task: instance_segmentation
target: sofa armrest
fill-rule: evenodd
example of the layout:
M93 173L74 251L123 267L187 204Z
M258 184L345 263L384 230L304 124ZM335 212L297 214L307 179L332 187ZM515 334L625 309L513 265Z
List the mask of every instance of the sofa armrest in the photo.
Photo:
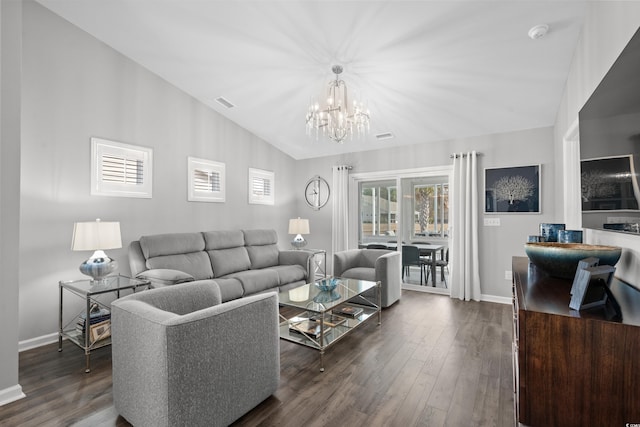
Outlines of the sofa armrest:
M130 269L132 277L134 277L141 272L147 269L146 262L146 258L145 258L139 241L132 241L129 246L128 254Z
M147 425L192 425L212 422L216 425L228 425L276 391L280 373L278 317L278 302L276 293L266 293L224 303L179 316L156 309L139 301L114 301L112 309L112 353L114 404L117 411L135 426L143 419ZM182 286L170 288L179 291ZM199 408L194 415L193 407Z
M303 267L307 273L306 276L307 279L314 277L313 270L313 266L311 261L313 254L309 252L302 250L284 250L279 252L279 265L299 265Z

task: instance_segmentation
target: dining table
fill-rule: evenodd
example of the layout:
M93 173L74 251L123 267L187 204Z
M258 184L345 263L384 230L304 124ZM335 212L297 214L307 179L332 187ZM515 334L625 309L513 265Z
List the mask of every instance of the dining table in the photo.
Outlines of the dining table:
M445 245L436 244L416 243L406 244L408 246L412 246L417 247L420 251L421 256L430 256L430 266L431 270L432 286L435 287L436 285L436 254L439 250L441 253L441 258L444 259L444 255ZM391 250L397 250L398 245L394 242L370 242L367 244L379 244L384 246ZM361 245L362 247L366 247L368 245Z

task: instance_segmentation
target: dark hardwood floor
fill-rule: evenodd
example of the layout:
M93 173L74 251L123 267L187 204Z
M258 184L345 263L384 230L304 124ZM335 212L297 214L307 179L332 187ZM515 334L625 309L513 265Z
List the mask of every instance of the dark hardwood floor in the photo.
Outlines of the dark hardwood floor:
M325 373L319 372L318 352L281 340L281 382L277 392L234 424L238 426L345 426L356 425L379 426L514 426L511 349L512 317L511 306L491 303L464 302L440 295L403 291L402 301L383 311L382 326L370 322L328 350L325 356ZM60 354L54 344L23 352L20 356L19 381L27 397L0 408L0 426L129 426L127 422L116 414L112 406L110 347L101 348L92 354L92 373L84 374L84 352L66 341Z

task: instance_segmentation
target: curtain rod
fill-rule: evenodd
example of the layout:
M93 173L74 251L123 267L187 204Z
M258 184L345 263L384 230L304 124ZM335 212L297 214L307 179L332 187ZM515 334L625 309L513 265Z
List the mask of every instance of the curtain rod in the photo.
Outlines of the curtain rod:
M335 167L339 168L337 169L341 169L352 170L353 168L353 167L348 165L336 165Z
M450 153L450 158L458 158L462 156L462 157L466 157L468 155L465 153L460 154L456 153L452 153L451 155ZM480 152L476 152L477 157L478 156L482 156L484 154Z

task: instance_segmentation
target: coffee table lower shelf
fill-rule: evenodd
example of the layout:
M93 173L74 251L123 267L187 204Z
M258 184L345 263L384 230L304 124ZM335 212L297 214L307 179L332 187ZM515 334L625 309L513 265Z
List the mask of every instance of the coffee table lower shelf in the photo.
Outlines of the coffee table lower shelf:
M321 333L316 336L307 334L303 332L292 331L291 326L313 317L318 318L324 314L311 311L304 311L289 319L282 315L279 316L282 320L280 324L280 338L291 342L320 351L320 371L324 373L324 356L325 350L347 335L356 328L373 318L378 318L378 325L381 325L381 312L379 307L373 307L353 304L349 304L350 306L363 309L362 313L353 318L349 317L343 317L344 321L338 324L333 324L327 325L319 321L317 322L321 329ZM325 318L332 313L325 313Z

